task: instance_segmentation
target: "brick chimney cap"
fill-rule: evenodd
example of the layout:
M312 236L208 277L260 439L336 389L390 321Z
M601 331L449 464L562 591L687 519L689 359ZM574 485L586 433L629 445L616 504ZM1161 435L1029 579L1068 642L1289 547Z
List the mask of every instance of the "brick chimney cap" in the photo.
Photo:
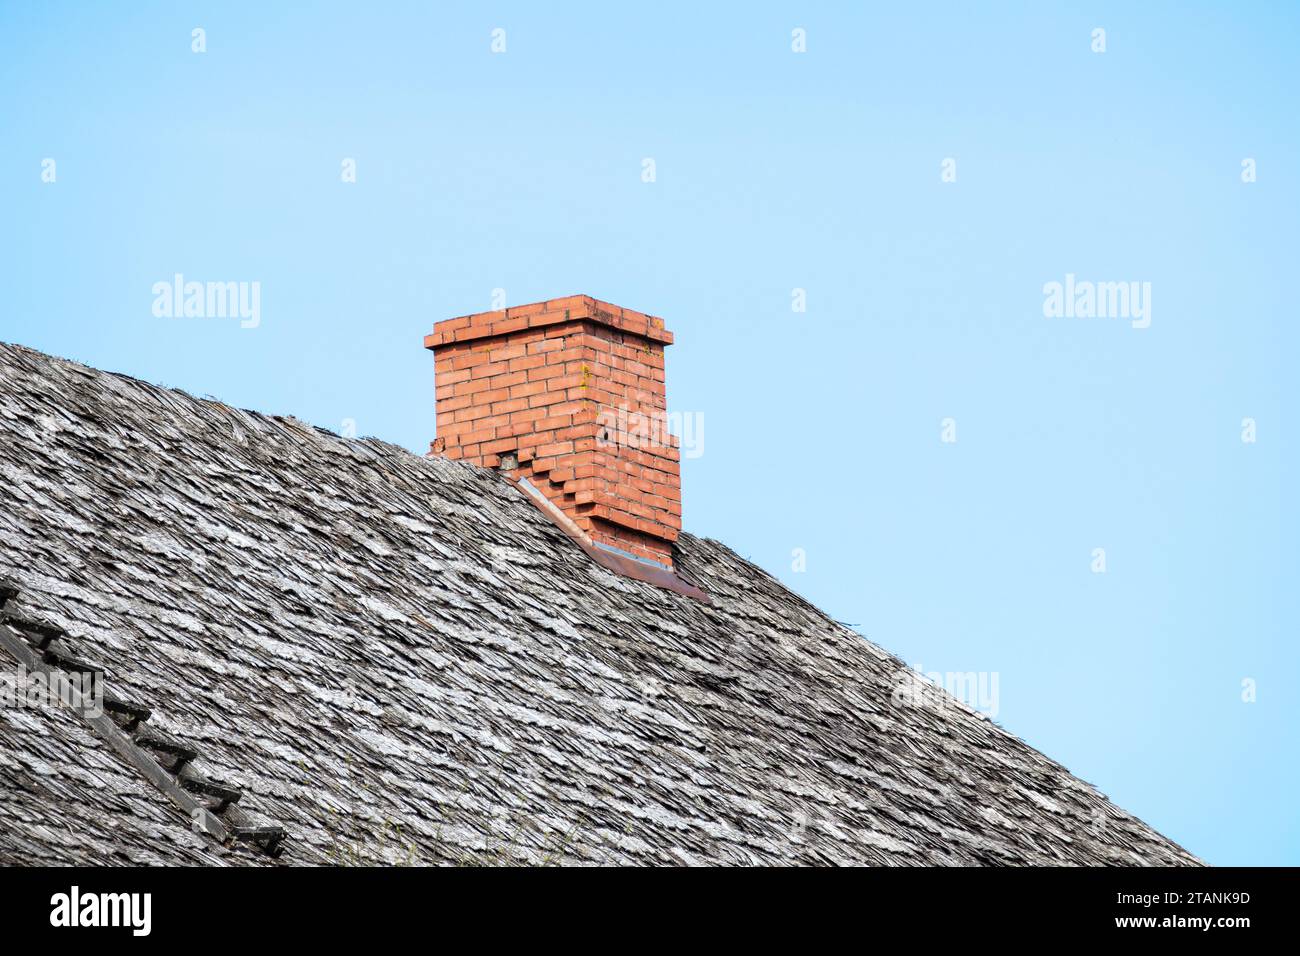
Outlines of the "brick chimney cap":
M665 329L661 318L621 307L586 295L575 295L493 311L477 313L436 322L432 333L424 338L424 346L430 350L453 343L507 335L522 330L578 321L589 321L667 345L673 343L673 334Z

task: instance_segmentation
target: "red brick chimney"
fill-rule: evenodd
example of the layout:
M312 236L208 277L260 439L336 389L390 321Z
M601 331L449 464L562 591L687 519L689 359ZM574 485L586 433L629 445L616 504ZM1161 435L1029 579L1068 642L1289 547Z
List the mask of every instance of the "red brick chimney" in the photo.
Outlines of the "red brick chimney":
M438 437L432 452L505 471L535 487L596 545L672 568L672 546L682 525L678 439L667 433L664 348L674 340L660 319L580 295L440 321L423 344L435 352Z

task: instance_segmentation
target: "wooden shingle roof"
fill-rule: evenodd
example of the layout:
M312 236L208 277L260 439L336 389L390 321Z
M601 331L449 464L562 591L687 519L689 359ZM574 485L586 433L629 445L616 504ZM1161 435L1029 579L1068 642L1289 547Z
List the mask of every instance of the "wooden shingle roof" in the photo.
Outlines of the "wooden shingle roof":
M282 856L266 853L265 841L226 839L202 828L88 722L68 710L0 708L0 863L371 863L542 862L636 864L1195 864L1199 861L1035 750L964 705L901 706L893 699L906 665L813 607L718 542L682 534L674 562L680 576L709 593L708 604L605 571L500 475L462 463L424 458L373 440L347 440L289 419L268 417L0 344L0 574L9 636L33 642L37 624L56 632L63 654L102 668L107 692L148 712L144 726L193 751L188 770L241 795L232 812L249 832L283 828ZM18 666L0 643L0 668Z

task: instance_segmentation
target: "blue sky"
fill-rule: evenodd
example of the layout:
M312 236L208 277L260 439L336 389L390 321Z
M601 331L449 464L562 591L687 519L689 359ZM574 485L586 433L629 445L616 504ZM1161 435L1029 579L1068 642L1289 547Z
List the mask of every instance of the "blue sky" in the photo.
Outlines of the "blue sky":
M434 320L488 308L495 288L515 304L581 292L664 317L678 339L668 352L669 408L704 417L704 453L683 467L686 529L722 540L873 640L927 671L997 673L999 722L1214 864L1300 864L1297 752L1300 706L1296 584L1296 260L1300 249L1298 8L1289 4L1161 4L743 4L731 13L701 4L4 4L0 8L0 338L236 404L381 437L422 453L435 433L432 355L420 346ZM152 286L179 273L196 280L260 282L261 323L155 317ZM1044 317L1044 284L1078 280L1151 283L1150 321ZM793 29L806 29L807 52L791 51ZM206 53L191 51L193 28L206 30ZM806 289L807 311L792 311L792 289ZM1242 442L1242 419L1254 418L1257 441ZM491 52L493 29L505 29L506 52ZM340 181L350 157L357 182Z

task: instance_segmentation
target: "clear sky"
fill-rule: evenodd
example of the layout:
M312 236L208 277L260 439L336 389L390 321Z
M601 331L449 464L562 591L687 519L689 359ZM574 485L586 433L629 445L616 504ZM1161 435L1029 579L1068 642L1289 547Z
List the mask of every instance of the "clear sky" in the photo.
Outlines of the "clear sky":
M435 320L489 308L497 288L511 305L581 292L663 317L678 339L668 352L669 408L703 416L703 453L683 464L686 529L722 540L845 622L922 670L997 675L998 721L1212 864L1299 864L1300 631L1297 627L1297 254L1300 250L1300 7L1290 3L854 4L540 4L2 3L0 9L0 338L255 409L380 437L422 453L435 433L433 360L420 341ZM180 273L188 280L260 283L260 322L155 316L153 286ZM1149 283L1149 327L1125 317L1045 317L1044 286L1075 281Z

